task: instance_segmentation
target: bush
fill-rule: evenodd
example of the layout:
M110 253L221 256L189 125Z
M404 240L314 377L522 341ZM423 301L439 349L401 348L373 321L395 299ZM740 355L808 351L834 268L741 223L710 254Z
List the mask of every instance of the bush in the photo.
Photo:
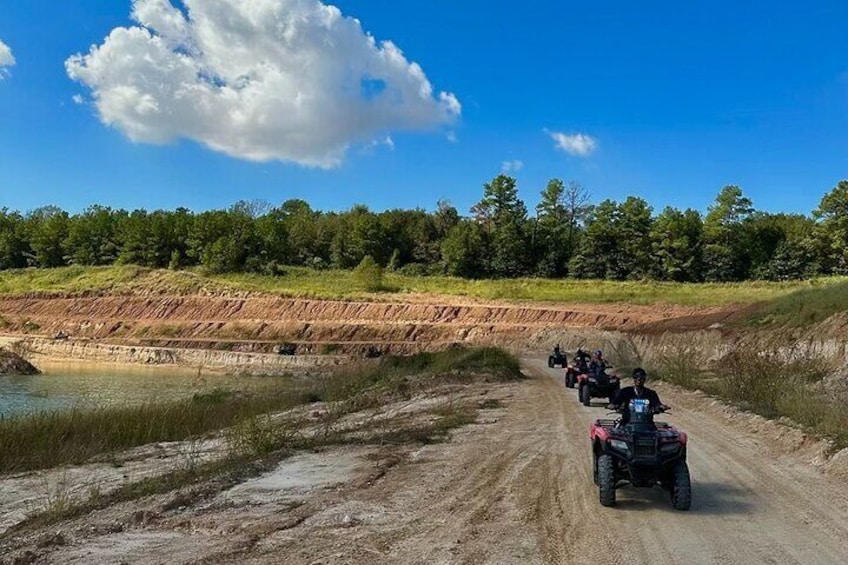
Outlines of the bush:
M379 292L385 289L383 277L384 277L383 269L370 255L366 255L354 271L355 278L362 288L368 292Z

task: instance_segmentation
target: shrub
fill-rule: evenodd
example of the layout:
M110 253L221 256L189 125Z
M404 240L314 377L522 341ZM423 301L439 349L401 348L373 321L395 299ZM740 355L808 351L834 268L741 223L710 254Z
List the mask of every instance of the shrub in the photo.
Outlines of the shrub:
M355 277L360 286L367 292L378 292L385 289L383 280L384 274L383 269L370 255L366 255L357 267L354 272Z

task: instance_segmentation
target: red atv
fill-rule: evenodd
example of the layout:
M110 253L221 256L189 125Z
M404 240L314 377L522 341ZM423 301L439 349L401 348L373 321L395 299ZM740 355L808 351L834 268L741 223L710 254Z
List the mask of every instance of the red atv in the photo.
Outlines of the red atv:
M578 389L578 397L584 406L590 406L591 402L591 398L605 397L611 403L620 389L620 381L618 376L613 374L609 374L604 370L594 372L587 371L576 374L576 385Z
M652 487L659 484L670 493L673 507L677 510L690 510L692 496L689 471L686 459L687 435L666 423L654 423L653 413L663 411L665 407L652 411L646 399L634 399L621 419L615 420L598 419L590 428L590 438L592 443L594 483L599 487L600 504L604 506L614 506L616 497L616 489L629 484L635 487Z
M585 374L588 372L588 366L585 362L580 362L579 360L575 359L573 364L566 365L564 378L565 386L569 388L574 388L578 381L578 375Z

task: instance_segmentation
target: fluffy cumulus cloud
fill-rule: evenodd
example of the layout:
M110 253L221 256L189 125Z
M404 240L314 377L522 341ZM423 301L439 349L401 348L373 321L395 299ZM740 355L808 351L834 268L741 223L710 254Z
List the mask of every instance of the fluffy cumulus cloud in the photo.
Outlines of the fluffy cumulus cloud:
M15 59L9 47L0 39L0 81L8 74L8 67L15 65Z
M503 161L502 164L501 169L503 173L516 172L520 171L523 168L524 164L522 161L518 160Z
M591 155L597 148L597 140L590 136L582 133L572 134L566 134L559 132L547 132L555 143L555 147L571 155L585 157Z
M89 88L101 120L137 142L165 143L178 138L190 138L234 157L259 161L280 160L320 167L338 166L351 144L385 140L391 130L430 130L454 123L462 109L453 93L435 92L419 64L408 61L399 48L390 41L379 42L361 28L360 22L317 0L250 0L134 0L131 17L138 25L113 29L101 45L93 46L88 53L71 56L65 63L68 75Z

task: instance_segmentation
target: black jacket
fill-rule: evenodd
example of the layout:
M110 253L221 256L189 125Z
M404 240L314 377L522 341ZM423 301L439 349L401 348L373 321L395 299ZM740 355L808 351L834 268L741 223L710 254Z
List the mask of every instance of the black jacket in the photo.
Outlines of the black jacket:
M616 408L628 407L630 401L636 398L648 399L650 408L654 410L662 406L662 404L657 393L653 390L646 387L642 387L641 396L636 393L635 387L631 386L629 387L621 388L613 400L612 405Z

